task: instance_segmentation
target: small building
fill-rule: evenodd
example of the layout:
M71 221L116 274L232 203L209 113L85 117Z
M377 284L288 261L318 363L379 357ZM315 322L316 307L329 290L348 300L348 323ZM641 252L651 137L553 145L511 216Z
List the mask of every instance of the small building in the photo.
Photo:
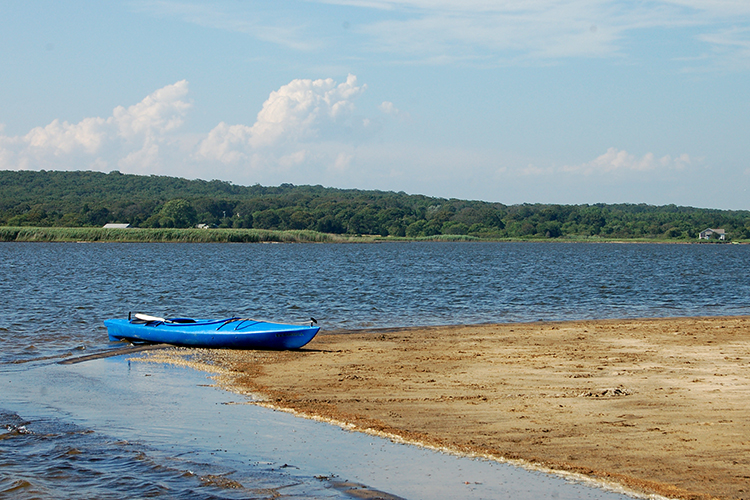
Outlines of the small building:
M103 226L103 228L120 229L124 229L131 228L131 225L127 223L108 223Z
M713 238L717 238L720 240L726 240L726 234L724 229L714 229L708 228L702 231L701 231L699 235L699 239L704 239L709 240Z

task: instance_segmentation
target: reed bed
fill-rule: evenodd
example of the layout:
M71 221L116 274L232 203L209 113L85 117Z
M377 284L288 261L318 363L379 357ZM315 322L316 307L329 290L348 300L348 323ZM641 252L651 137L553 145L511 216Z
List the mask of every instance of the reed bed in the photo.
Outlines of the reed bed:
M0 241L7 242L173 242L196 243L252 243L275 242L285 243L320 242L337 242L350 241L346 237L303 230L279 231L255 229L197 229L159 228L130 228L126 229L114 228L35 227L0 227Z
M670 241L654 238L628 238L568 237L551 239L479 237L470 235L437 235L417 238L371 235L339 235L306 230L221 229L175 228L127 228L59 227L22 227L0 226L0 242L163 242L186 243L352 243L366 243L392 241L432 241L455 242L497 241L597 242L664 243L689 243L684 241ZM731 242L734 243L749 243L745 240Z

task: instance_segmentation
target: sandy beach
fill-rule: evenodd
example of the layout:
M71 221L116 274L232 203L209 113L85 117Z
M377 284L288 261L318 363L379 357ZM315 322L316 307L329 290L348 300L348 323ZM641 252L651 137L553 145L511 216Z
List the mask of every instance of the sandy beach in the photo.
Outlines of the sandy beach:
M634 491L688 499L750 499L750 317L725 317L525 323L435 327L320 333L304 350L283 352L171 349L143 354L150 361L187 360L219 372L218 385L236 392L260 396L265 404L351 424L356 428L380 431L429 445L527 462L619 483Z

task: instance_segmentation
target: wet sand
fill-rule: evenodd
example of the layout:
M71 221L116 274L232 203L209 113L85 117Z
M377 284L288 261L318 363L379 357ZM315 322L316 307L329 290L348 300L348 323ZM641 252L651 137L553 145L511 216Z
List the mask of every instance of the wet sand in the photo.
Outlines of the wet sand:
M355 428L388 433L405 439L452 450L532 463L620 484L634 491L688 499L750 499L750 317L616 320L430 327L319 334L304 350L282 352L173 349L145 354L154 359L167 355L210 365L219 373L219 385L236 392L261 396L265 404L350 424Z

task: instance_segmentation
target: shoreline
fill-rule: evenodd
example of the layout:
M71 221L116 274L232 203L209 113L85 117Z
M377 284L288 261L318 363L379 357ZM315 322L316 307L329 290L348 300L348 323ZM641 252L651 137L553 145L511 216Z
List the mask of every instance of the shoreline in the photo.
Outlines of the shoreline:
M495 238L470 235L457 235L443 234L425 237L399 237L389 236L322 233L310 230L280 230L224 228L205 229L191 228L144 228L58 227L0 226L0 242L37 243L191 243L373 243L396 242L458 242L469 243L473 242L534 243L584 243L687 244L709 245L750 244L748 240L726 241L707 241L691 239L637 238L610 238L579 236L568 236L553 238Z
M600 320L399 328L320 334L303 350L282 352L173 349L147 353L137 360L183 364L216 373L217 386L233 392L262 397L257 403L345 425L349 429L392 435L409 442L502 461L522 463L620 485L631 491L682 499L747 498L750 494L750 395L750 316L613 320Z

